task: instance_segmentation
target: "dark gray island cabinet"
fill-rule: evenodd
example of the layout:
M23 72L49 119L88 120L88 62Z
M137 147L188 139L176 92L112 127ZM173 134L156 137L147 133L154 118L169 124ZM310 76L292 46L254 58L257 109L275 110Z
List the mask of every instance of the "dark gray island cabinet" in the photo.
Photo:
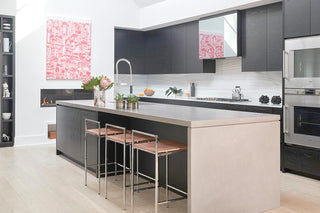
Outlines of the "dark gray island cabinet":
M280 188L279 184L280 176L279 168L280 162L280 115L275 115L233 111L176 105L141 102L138 110L116 109L115 103L107 103L105 107L95 107L92 100L80 101L57 101L57 154L62 154L81 165L84 161L84 118L100 120L102 128L107 123L117 125L158 135L160 139L170 139L188 144L188 151L170 156L169 175L169 184L188 192L188 212L206 212L214 206L215 212L236 212L240 209L244 212L262 212L280 206ZM139 156L139 170L153 177L154 171L154 158L147 153ZM97 139L88 137L88 146L89 164L97 163ZM159 161L160 185L164 182L164 161ZM112 161L114 157L112 147L108 144L108 157L108 161ZM101 140L101 159L104 159L104 140ZM123 155L121 147L118 151L119 156ZM92 172L97 168L91 167Z

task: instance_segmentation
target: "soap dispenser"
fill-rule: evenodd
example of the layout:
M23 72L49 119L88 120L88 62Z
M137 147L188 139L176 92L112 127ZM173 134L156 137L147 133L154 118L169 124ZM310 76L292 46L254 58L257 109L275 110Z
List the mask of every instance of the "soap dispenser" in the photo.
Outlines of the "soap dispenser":
M191 97L195 97L195 83L191 82L193 83L190 83L190 93Z

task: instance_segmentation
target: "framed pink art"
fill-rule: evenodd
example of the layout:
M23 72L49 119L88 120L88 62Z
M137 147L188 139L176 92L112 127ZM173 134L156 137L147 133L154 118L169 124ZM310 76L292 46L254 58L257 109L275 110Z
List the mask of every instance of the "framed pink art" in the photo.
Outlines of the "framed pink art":
M80 22L67 20L55 19L47 19L47 30L46 53L46 79L84 79L91 74L91 23L87 22Z

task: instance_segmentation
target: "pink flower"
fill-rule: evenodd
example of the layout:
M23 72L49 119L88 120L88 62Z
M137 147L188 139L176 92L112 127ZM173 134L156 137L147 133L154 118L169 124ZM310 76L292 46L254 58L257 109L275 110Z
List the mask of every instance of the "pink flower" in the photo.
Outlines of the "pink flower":
M88 84L92 78L93 77L89 76L85 78L82 82L84 84Z
M106 77L105 77L101 79L100 84L104 89L107 89L110 85L112 83L110 79Z

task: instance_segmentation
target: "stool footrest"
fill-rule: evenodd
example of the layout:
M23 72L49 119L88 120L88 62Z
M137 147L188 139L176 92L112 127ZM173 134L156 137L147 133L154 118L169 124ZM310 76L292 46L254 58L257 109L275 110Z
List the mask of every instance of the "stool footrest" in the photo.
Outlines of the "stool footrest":
M183 194L187 196L188 194L188 193L174 187L170 185L167 185L167 187L178 192Z
M150 189L154 189L156 187L153 186L149 186L151 187L147 187L136 189L133 190L135 191L141 191Z
M167 201L162 201L158 202L158 206L159 205L170 203L181 200L188 199L185 197L178 197L180 198L171 199Z

